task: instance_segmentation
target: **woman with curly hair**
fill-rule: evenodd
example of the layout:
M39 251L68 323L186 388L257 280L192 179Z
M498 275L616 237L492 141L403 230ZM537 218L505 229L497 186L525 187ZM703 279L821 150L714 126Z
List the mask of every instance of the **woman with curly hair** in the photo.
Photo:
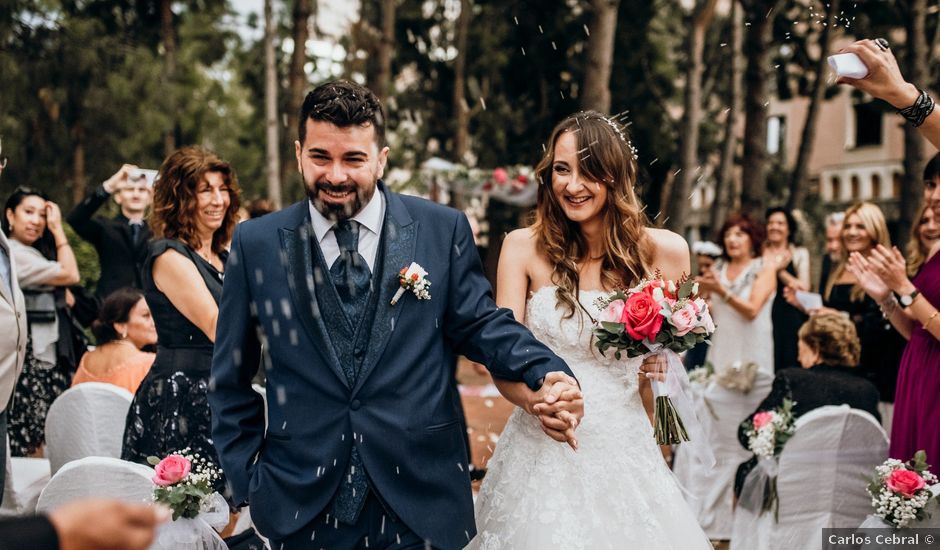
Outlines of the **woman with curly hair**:
M641 371L641 358L619 360L601 355L593 346L591 327L600 312L595 301L617 289L626 289L657 272L673 280L690 271L690 256L686 241L674 233L649 227L634 191L638 167L626 130L615 121L591 111L569 116L552 131L545 156L536 168L540 184L534 225L510 233L504 241L498 270L497 303L506 308L567 363L580 384L584 408L590 411L577 427L576 452L543 436L542 430L567 431L571 418L561 405L535 405L534 395L524 384L496 380L500 392L517 407L500 438L477 501L478 534L469 547L490 549L503 548L710 548L655 442L648 408L652 403L649 380Z
M155 235L142 273L143 289L157 329L158 345L153 365L137 391L127 417L122 455L125 460L146 463L148 456L161 456L187 447L218 465L217 454L212 444L210 414L207 396L224 268L239 206L239 190L235 173L229 164L207 150L197 147L184 147L171 154L161 166L155 187L151 226Z

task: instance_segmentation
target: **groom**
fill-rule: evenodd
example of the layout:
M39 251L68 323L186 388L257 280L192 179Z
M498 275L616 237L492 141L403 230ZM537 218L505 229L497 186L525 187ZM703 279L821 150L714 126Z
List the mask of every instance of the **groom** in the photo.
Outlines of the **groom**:
M310 199L273 214L240 224L235 233L221 300L209 399L212 411L213 438L236 503L250 502L253 522L276 548L461 548L475 535L465 441L452 382L452 355L461 354L486 365L495 377L524 382L545 403L560 405L559 395L577 393L567 365L514 320L509 310L497 308L479 262L468 222L462 213L420 199L392 193L381 181L389 150L384 141L384 113L373 92L353 83L340 81L322 85L306 96L301 113L295 156ZM408 288L394 306L391 301L401 287L398 273L416 262L427 274L429 297ZM267 424L263 400L250 386L264 353L267 379ZM575 419L584 412L572 404Z

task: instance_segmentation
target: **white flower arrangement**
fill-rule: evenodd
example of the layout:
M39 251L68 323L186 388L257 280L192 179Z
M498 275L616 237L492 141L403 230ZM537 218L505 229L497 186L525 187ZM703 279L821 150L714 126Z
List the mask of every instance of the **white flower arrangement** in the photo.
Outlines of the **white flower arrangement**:
M214 485L220 478L220 471L211 463L198 453L192 454L188 447L178 452L172 453L162 459L152 456L148 458L148 463L154 466L155 473L152 479L155 485L153 497L155 502L166 504L173 510L173 521L182 518L193 519L210 506L209 496L214 492Z
M428 272L422 266L413 261L409 266L402 268L399 273L399 280L400 286L390 303L392 306L396 305L406 290L411 290L418 300L429 300L431 296L428 290L432 283L427 279Z
M912 460L906 463L896 459L889 459L875 469L876 474L867 489L872 498L872 506L876 509L873 514L896 528L905 528L913 522L925 519L930 516L925 507L934 496L927 486L937 483L938 478L928 470L929 466L926 461L926 452L918 451Z

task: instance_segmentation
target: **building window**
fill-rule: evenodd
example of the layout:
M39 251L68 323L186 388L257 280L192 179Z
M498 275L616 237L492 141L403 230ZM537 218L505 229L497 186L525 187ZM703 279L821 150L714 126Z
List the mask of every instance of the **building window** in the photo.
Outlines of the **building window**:
M860 198L860 180L857 175L853 175L850 180L851 200L855 201Z
M841 201L841 179L837 176L833 176L831 179L831 197L832 201Z
M893 173L892 192L892 198L898 198L901 196L902 180L902 175L898 172Z
M873 174L871 179L872 189L872 198L876 200L881 198L882 192L882 184L880 176L877 174Z
M873 102L861 103L854 105L855 119L855 146L858 147L878 145L882 144L882 129L883 111L879 103L872 101Z
M767 138L767 150L770 155L784 155L786 135L786 118L783 116L773 116L768 119Z

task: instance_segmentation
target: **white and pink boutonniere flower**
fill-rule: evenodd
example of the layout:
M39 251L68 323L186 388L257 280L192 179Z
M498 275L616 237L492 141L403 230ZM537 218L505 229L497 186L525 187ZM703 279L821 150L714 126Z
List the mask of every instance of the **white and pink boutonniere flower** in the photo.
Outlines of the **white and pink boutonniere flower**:
M400 286L390 303L394 307L407 290L411 290L418 300L429 300L431 297L428 289L432 284L427 278L427 273L425 269L416 262L412 262L409 266L402 268L399 273L399 278Z

